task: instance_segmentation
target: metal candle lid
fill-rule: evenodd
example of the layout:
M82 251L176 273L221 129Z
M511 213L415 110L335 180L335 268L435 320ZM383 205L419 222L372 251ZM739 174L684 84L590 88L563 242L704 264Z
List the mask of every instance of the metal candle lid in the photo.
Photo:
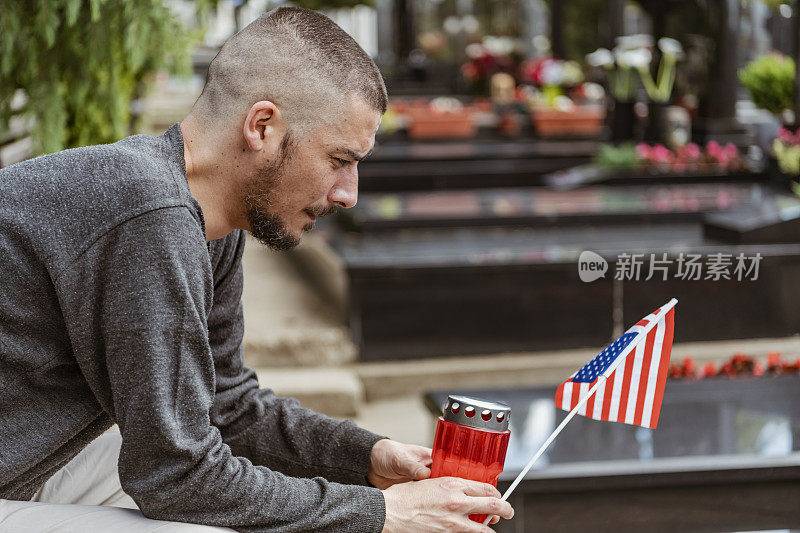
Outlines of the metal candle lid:
M480 429L495 431L504 431L508 429L511 410L507 404L459 395L449 395L443 411L443 418L448 421L459 424Z

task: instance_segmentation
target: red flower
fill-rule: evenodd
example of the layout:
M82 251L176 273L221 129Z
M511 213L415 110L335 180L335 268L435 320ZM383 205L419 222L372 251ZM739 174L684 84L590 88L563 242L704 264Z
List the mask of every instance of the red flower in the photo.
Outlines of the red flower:
M478 70L475 65L471 62L466 62L461 67L461 72L465 79L472 81L478 78Z
M673 153L667 148L663 144L658 144L652 147L650 154L651 161L655 163L669 163L673 158Z
M702 154L700 147L694 143L690 143L682 147L683 152L688 159L692 160L696 160L700 158Z
M791 146L800 144L800 127L794 132L788 129L781 126L778 130L778 137L783 143Z
M650 154L651 150L650 146L644 143L640 143L636 145L636 153L640 160L646 161L650 161Z
M542 77L543 72L546 65L554 59L545 56L542 57L530 59L523 62L520 68L520 73L521 77L524 81L528 81L539 86L543 85L544 81Z
M777 367L781 365L781 354L777 352L771 352L767 354L767 364L769 368Z
M712 157L716 157L721 153L722 149L720 145L716 141L712 140L707 143L705 148L708 155Z

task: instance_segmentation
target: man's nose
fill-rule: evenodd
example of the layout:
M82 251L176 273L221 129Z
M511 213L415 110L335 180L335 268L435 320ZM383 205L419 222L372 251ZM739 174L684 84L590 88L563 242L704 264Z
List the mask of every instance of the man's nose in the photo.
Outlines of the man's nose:
M358 193L358 172L357 167L354 163L347 171L340 173L339 178L331 189L328 198L329 202L344 208L350 208L356 205Z

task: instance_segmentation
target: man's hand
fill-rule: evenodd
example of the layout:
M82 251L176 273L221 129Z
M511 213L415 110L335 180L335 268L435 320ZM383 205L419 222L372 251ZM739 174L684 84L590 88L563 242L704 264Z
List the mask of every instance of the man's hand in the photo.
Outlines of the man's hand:
M492 524L499 520L498 516L509 519L513 517L514 512L510 504L501 500L501 496L497 489L488 484L451 477L444 477L391 486L383 492L386 504L386 519L382 533L416 532L423 533L451 532L456 533L488 533L492 530L487 526L469 520L468 515L473 514L495 515Z
M367 479L371 484L380 489L385 489L395 484L426 479L430 477L431 454L433 450L425 447L400 443L387 439L382 439L374 445L371 452L369 470Z

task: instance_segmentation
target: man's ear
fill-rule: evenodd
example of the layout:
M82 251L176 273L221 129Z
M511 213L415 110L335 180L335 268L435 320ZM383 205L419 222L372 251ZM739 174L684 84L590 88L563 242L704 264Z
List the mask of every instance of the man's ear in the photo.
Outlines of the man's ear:
M278 108L273 102L264 100L265 101L259 101L252 105L245 119L243 127L243 134L245 141L251 150L260 151L264 148L265 144L269 144L272 139L280 139L281 136L277 130L281 121L280 112Z

